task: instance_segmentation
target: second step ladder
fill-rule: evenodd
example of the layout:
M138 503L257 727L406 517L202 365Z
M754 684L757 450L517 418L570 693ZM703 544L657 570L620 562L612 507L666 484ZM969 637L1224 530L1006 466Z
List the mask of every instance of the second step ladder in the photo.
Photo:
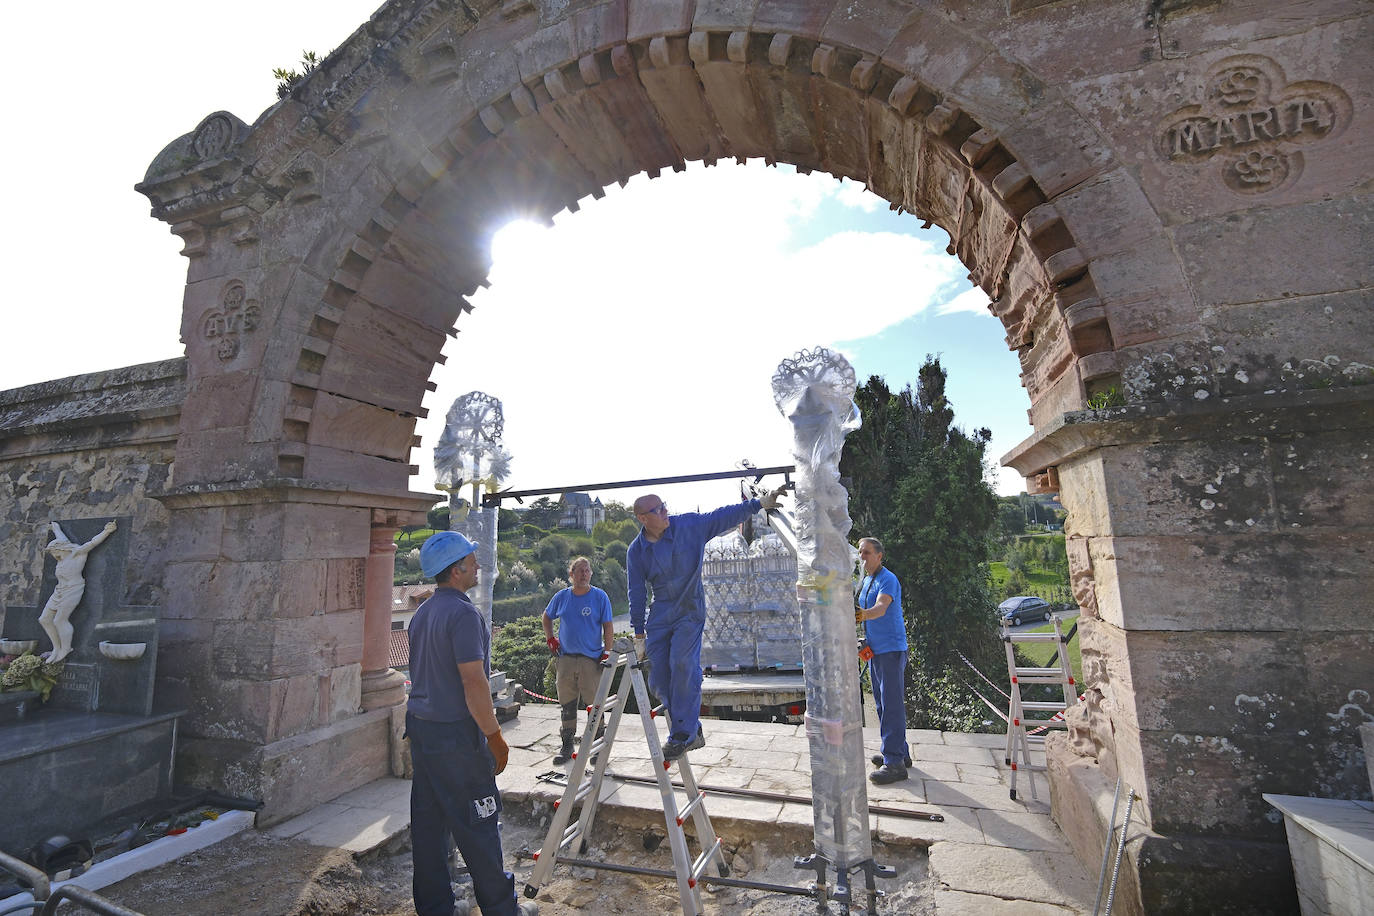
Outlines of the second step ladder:
M728 876L720 839L716 836L706 811L704 793L699 790L686 753L674 761L666 761L654 719L664 710L652 708L642 663L637 659L631 641L622 638L615 643L611 657L602 662L602 673L593 703L589 706L586 727L573 760L566 788L555 809L544 844L535 856L535 865L523 894L532 899L551 878L554 867L565 849L576 843L579 855L587 851L590 833L601 798L601 787L626 704L626 681L633 690L661 796L682 911L685 916L703 916L700 877L713 863L721 877ZM692 858L684 825L690 816L701 852ZM668 771L677 763L685 796L681 803ZM625 670L618 694L609 694L618 671Z
M1077 702L1077 690L1068 657L1068 643L1076 629L1076 625L1065 635L1059 617L1053 617L1053 632L1017 633L1004 626L1002 636L1005 646L1010 682L1005 762L1011 767L1010 798L1016 800L1018 771L1025 770L1030 783L1032 799L1037 797L1033 773L1045 771L1046 766L1032 763L1030 757L1032 745L1043 750L1046 729L1066 727L1065 711ZM1054 642L1057 651L1047 667L1031 667L1018 665L1015 649L1017 644ZM1022 688L1029 685L1061 685L1063 692L1063 700L1023 700Z

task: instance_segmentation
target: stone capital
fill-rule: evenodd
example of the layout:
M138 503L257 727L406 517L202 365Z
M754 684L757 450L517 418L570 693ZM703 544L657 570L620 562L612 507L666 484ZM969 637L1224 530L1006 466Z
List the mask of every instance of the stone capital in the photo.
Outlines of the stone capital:
M1002 457L1001 464L1014 468L1027 478L1048 474L1054 468L1070 460L1102 448L1127 444L1306 433L1337 428L1374 428L1374 385L1347 388L1288 391L1173 404L1153 403L1064 413Z

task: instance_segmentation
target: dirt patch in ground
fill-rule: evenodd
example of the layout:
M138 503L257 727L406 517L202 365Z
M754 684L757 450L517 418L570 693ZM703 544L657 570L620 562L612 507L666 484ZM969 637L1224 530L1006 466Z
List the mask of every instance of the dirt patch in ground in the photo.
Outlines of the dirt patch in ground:
M413 916L408 834L401 834L389 846L358 859L349 853L250 831L104 889L102 895L149 916ZM541 916L670 914L680 912L675 879L610 872L560 864L536 898ZM896 875L877 884L884 893L878 912L892 916L928 916L934 912L932 886L924 849L875 845L875 859L896 869ZM777 885L806 888L816 875L793 868L794 856L811 853L810 845L770 838L732 844L726 836L726 853L732 876ZM822 911L813 897L792 896L749 889L710 886L703 895L706 916L732 916L743 913L771 916L848 912L834 900ZM598 836L583 857L596 861L671 870L671 857L661 829L623 829L606 824L594 831ZM541 846L548 826L529 812L508 809L503 815L503 846L519 890L524 889L533 865L530 853ZM867 912L866 894L858 891L852 913ZM468 891L460 877L459 894Z

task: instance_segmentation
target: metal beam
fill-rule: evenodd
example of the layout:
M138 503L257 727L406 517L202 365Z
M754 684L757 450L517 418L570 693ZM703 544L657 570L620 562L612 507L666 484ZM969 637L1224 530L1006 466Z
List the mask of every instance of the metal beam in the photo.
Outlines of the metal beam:
M782 474L788 477L796 470L794 465L760 468L751 468L721 472L575 485L515 491L507 490L484 494L482 501L482 507L499 506L504 499L514 499L520 501L527 496L540 496L581 491L610 490L654 485L752 477L756 479L775 474Z

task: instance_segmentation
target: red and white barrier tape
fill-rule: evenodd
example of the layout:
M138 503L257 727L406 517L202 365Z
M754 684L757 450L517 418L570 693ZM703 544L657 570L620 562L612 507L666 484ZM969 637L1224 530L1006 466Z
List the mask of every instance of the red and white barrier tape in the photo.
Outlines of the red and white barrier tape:
M1026 732L1027 735L1034 735L1048 730L1051 726L1047 724ZM1065 717L1065 711L1061 710L1053 715L1050 720L1052 722L1064 721ZM1078 698L1079 703L1084 702L1085 696L1081 694Z
M559 702L554 698L545 696L535 692L525 687L521 687L524 694L544 701L556 703Z

